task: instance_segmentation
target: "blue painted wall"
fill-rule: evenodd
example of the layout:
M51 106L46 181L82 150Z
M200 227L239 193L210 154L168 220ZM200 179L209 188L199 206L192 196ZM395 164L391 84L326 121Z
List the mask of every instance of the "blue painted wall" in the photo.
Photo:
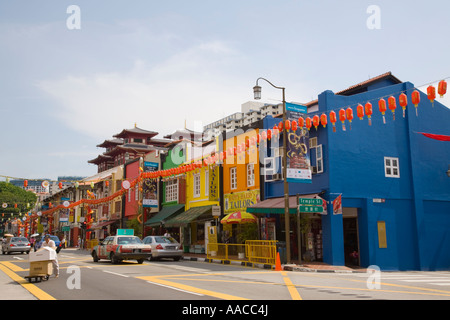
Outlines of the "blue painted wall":
M336 132L333 132L331 122L325 128L311 129L310 136L318 136L318 144L323 144L324 173L313 175L312 184L289 183L290 195L314 193L326 190L325 199L332 200L341 193L344 207L358 208L358 226L361 266L377 265L384 270L450 270L450 179L446 174L450 160L450 142L435 141L417 133L422 132L450 135L450 109L440 104L438 97L433 106L422 92L417 118L415 109L411 102L411 92L415 89L412 83L393 84L389 79L368 87L366 92L350 96L337 96L331 90L319 94L319 115L333 110L338 114L339 109L352 107L354 115L350 130L349 122L344 123L347 130L343 132L341 121L336 122ZM322 217L324 262L337 265L344 264L342 215L329 214ZM390 109L385 112L386 125L378 108L378 100L382 97L386 99L393 94L397 100L397 108L394 121ZM400 178L386 178L384 170L384 157L399 157ZM364 104L369 101L373 104L372 126L368 126L368 119L359 120L356 114L357 103ZM265 183L265 198L283 197L283 182ZM379 248L378 241L377 221L386 221L387 248ZM403 91L407 94L409 102L405 119L398 103L398 97ZM265 128L271 128L281 121L267 116L263 123ZM385 199L381 204L372 199Z

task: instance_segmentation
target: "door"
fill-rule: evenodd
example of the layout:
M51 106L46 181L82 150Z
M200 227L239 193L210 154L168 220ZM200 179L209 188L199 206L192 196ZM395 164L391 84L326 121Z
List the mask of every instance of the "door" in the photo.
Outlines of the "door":
M358 217L343 217L344 237L344 244L345 264L349 266L360 266L359 251L358 228Z

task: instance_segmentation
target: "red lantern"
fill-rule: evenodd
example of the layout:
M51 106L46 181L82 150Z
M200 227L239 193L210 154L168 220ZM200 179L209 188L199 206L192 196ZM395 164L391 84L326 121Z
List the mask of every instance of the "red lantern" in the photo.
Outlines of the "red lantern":
M24 180L24 187L26 188L28 185L28 180Z
M318 125L319 127L320 119L318 115L315 115L312 120L313 122L313 124L316 130L317 130Z
M322 114L320 117L321 123L324 128L326 127L327 123L327 116L326 114Z
M287 131L289 131L291 127L291 121L290 120L286 120L285 123L285 127Z
M331 111L329 117L330 115L330 122L332 123L333 127L333 132L337 132L336 131L335 123L337 122L336 113L333 111Z
M297 129L298 128L297 121L293 120L291 126L292 124L292 130L295 132Z
M58 186L59 184L59 189L62 189L63 187L63 186L62 182L59 182Z
M305 127L304 126L304 119L303 117L299 117L298 122L298 126L301 128Z
M399 99L399 103L402 108L403 112L403 118L405 117L405 113L406 107L408 103L408 99L406 94L405 93L401 93L403 94L400 94Z
M378 103L379 105L379 111L382 113L383 117L383 121L384 125L386 123L385 118L385 113L387 109L386 105L386 101L384 99L380 99Z
M438 92L441 98L444 98L442 97L446 94L447 88L447 84L445 80L441 80L438 85Z
M368 123L370 127L371 125L371 117L373 113L372 106L373 105L369 102L368 101L365 105L365 114L366 114L368 118Z
M357 115L361 121L362 119L363 121L364 113L364 107L360 104L358 104L357 109Z
M391 96L388 99L388 106L391 111L392 111L393 115L393 119L395 122L395 116L396 102L395 97Z
M412 92L412 102L414 105L416 109L416 116L418 116L418 106L420 102L420 92L417 90L416 90Z
M267 136L268 140L271 140L272 136L272 131L273 130L269 129L267 131Z
M432 104L432 107L434 107L434 101L436 98L436 91L434 87L430 85L427 89L427 94L428 98Z
M261 135L261 139L264 140L268 139L267 138L267 132L266 131L262 131Z
M283 129L283 122L280 122L278 125L279 132L280 131L284 130Z
M351 107L348 107L346 110L346 117L350 124L349 127L350 125L350 130L352 129L351 125L353 118L353 111Z
M345 123L346 117L346 113L344 109L340 109L339 112L339 119L342 123L342 130L345 131L346 131Z
M306 126L308 130L309 131L312 125L312 121L310 117L308 117L305 119L306 125Z

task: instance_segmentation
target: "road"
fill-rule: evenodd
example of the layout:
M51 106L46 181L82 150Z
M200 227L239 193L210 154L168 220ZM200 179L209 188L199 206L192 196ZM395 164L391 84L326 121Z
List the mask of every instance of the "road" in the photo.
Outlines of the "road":
M354 273L327 273L276 271L232 265L224 265L217 263L163 260L154 262L147 261L141 264L131 261L114 265L105 259L95 263L86 251L82 252L75 250L62 250L59 255L60 277L37 283L30 284L22 278L28 274L28 255L22 254L0 255L0 266L10 274L17 275L16 281L20 283L38 299L75 300L177 300L181 301L214 300L340 300L450 300L450 272L382 272L378 274Z

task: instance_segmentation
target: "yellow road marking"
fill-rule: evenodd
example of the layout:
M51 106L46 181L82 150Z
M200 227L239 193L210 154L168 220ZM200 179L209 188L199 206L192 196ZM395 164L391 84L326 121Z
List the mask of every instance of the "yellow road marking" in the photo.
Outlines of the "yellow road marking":
M0 263L2 264L6 267L15 272L24 271L26 270L8 261L5 261Z
M158 277L149 276L145 276L136 278L156 283L172 287L186 291L188 291L213 297L226 300L248 300L248 299L232 295L230 295L213 291L198 288L169 281L161 279Z
M302 299L297 289L296 290L296 285L295 287L285 271L282 271L281 273L283 277L283 279L291 296L293 300L302 300Z
M56 300L55 298L39 288L33 284L28 282L14 272L3 265L0 265L0 270L7 274L10 278L18 283L32 294L37 298L40 300Z

